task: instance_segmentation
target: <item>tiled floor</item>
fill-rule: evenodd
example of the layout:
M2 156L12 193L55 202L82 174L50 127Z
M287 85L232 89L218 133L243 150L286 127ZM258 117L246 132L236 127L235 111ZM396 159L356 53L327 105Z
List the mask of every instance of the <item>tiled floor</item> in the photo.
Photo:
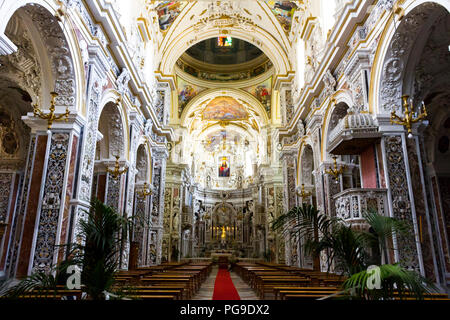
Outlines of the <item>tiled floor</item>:
M202 285L199 291L193 298L193 300L212 300L213 293L214 289L215 280L218 272L218 267L214 267L210 275ZM244 282L242 280L236 273L232 272L230 273L233 283L237 290L242 301L243 300L258 300L258 298L252 289Z
M193 297L193 300L212 300L213 293L214 289L215 280L218 272L218 267L214 267L211 272L209 276L202 285L200 289L197 294Z
M243 281L235 272L231 272L230 274L233 282L238 292L241 299L242 300L259 300L259 299L254 291L250 288L248 284Z

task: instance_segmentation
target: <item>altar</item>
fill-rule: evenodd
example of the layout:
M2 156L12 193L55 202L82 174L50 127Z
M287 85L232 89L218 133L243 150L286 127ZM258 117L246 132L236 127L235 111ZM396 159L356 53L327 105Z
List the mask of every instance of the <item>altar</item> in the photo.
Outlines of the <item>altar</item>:
M215 251L211 252L211 258L217 258L218 260L218 264L220 269L228 269L229 263L230 258L233 256L234 252L233 250L217 250L219 251Z
M221 257L225 257L229 258L233 256L234 254L234 250L216 250L211 252L211 258L217 257L217 258Z

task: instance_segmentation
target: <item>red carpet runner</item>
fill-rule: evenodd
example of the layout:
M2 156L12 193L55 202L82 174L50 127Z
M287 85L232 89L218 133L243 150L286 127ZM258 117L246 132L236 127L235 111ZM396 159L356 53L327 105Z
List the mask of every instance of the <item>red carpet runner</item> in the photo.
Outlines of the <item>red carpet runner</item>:
M240 297L233 283L229 272L225 269L219 269L215 282L213 297L213 300L240 300Z

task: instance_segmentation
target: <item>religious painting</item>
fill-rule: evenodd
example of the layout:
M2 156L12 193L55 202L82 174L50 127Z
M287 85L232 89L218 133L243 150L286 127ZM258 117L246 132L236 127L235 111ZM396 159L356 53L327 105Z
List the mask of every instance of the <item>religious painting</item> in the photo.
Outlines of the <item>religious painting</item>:
M188 1L163 1L156 7L156 11L158 15L160 29L164 31L168 29L186 5Z
M258 99L264 107L270 118L271 110L271 106L272 84L272 79L271 77L259 84L245 89L246 91L250 93Z
M219 177L226 178L230 177L230 167L229 158L225 156L220 158L219 175Z
M292 19L297 8L297 6L294 2L288 1L266 1L267 5L268 4L272 11L275 15L285 31L288 32L290 31L292 23Z
M199 93L204 90L201 88L192 84L187 82L179 77L177 82L178 86L178 97L179 113L180 117L182 113L187 104Z
M209 102L203 112L203 120L233 121L234 120L244 120L248 118L248 114L244 106L237 101L231 97L218 97Z

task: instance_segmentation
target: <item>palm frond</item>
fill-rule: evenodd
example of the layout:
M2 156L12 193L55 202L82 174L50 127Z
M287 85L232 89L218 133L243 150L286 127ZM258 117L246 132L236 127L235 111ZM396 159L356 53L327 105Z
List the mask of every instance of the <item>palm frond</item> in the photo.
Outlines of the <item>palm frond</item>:
M49 293L53 291L53 294L56 294L56 287L57 283L55 278L53 275L43 272L39 271L27 277L22 280L16 285L6 290L3 295L8 298L17 298L20 296L26 295L32 292L42 293L45 289L46 294L49 295Z
M393 233L402 234L408 233L411 229L409 224L402 220L394 218L384 216L373 210L369 210L363 214L364 217L368 223L371 227L374 233L378 238L380 245L384 247L386 241L392 238Z
M380 288L368 289L368 280L371 274L366 270L354 274L344 282L343 289L351 291L354 298L373 300L390 299L395 296L401 299L408 297L414 297L417 299L423 299L424 294L437 291L436 287L427 279L423 277L419 274L413 271L407 270L402 267L398 264L387 264L379 266Z

